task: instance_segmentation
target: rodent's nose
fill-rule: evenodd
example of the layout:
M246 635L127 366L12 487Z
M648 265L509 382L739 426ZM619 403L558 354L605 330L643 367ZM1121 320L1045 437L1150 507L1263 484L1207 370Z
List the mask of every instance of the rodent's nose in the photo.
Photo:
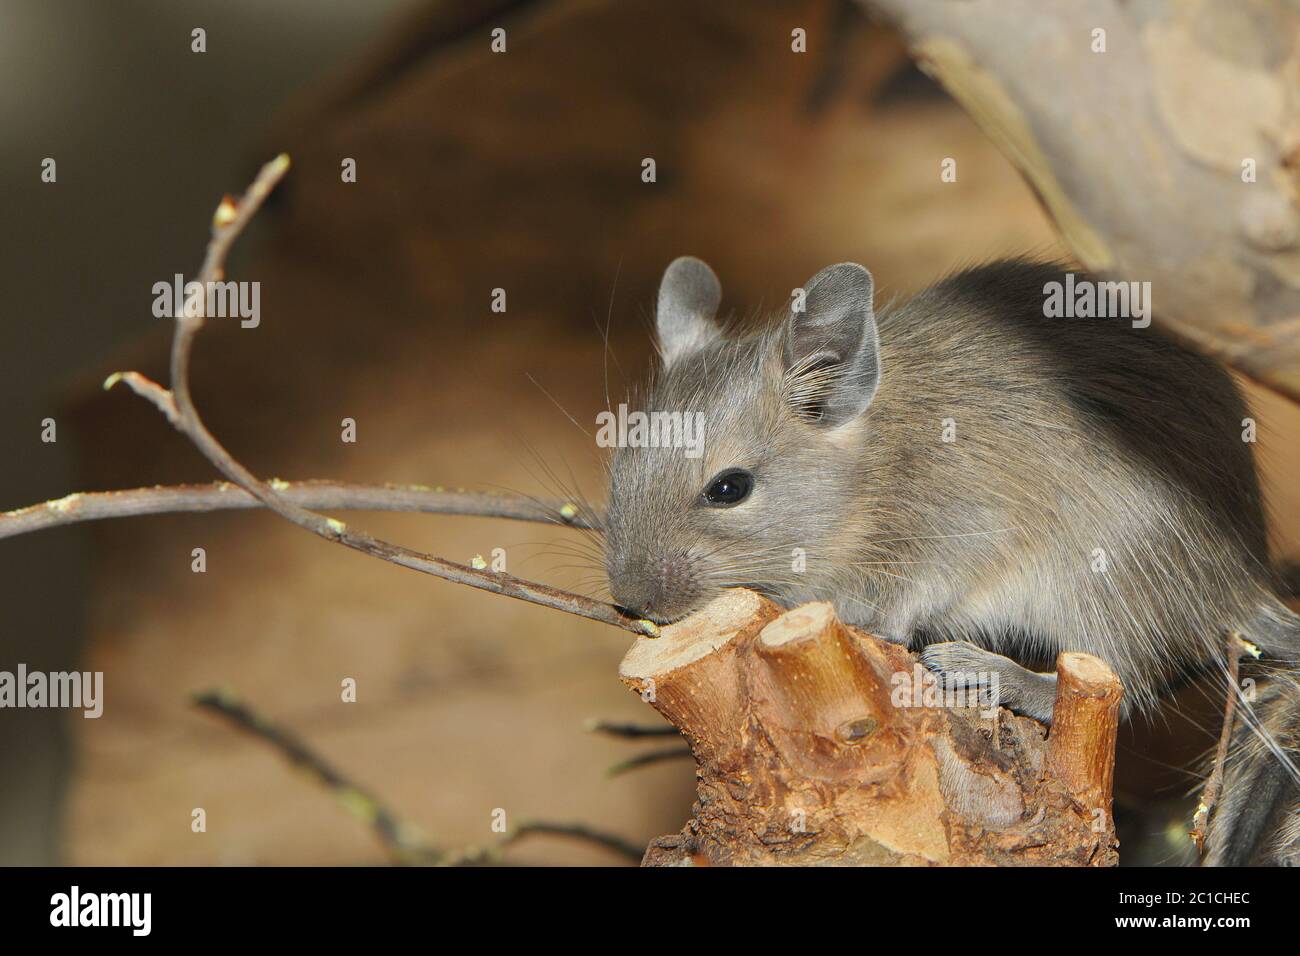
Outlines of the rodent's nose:
M642 617L650 617L662 603L664 594L657 578L643 566L634 568L626 568L616 575L611 575L610 588L615 604L627 612Z
M657 593L656 589L646 586L630 587L626 584L620 585L610 584L614 602L620 609L629 614L639 617L648 617L656 604Z
M683 616L692 610L699 591L692 579L689 557L685 553L655 556L633 556L610 567L610 590L615 603L629 613L661 623L668 623Z

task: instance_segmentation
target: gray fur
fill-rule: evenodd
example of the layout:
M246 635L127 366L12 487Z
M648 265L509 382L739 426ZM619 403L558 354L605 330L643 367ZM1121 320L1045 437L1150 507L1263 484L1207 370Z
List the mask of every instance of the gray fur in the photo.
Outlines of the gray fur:
M796 311L793 304L786 325L783 347L787 375L805 372L814 380L820 399L817 410L817 421L823 427L833 427L857 417L872 402L880 377L878 337L873 308L873 279L866 269L856 263L842 263L822 270L806 285L803 309Z
M1269 740L1288 754L1300 754L1300 682L1293 668L1269 668L1259 681L1257 697L1251 709L1243 710L1232 739L1221 798L1212 816L1207 841L1206 866L1269 865L1300 866L1300 783L1268 747Z
M714 321L721 299L721 286L715 274L707 264L695 257L683 256L671 263L662 279L658 297L656 318L661 356L666 367L671 366L678 357L716 340L722 334Z
M936 673L965 677L967 681L982 689L991 686L996 674L997 703L1042 722L1051 724L1057 681L1057 674L1035 672L1021 666L1009 659L964 641L942 641L926 646L919 656L928 669Z
M642 403L643 409L705 413L704 456L691 460L672 448L624 448L614 455L606 525L606 561L614 600L660 622L681 618L728 586L756 587L784 605L829 599L843 619L908 646L960 640L1048 671L1061 650L1089 652L1107 661L1124 682L1126 708L1151 709L1170 684L1192 671L1221 666L1227 634L1239 630L1276 657L1300 656L1300 620L1278 601L1267 553L1264 515L1250 447L1240 435L1247 408L1230 378L1219 366L1121 318L1044 318L1044 285L1064 278L1056 266L1009 260L953 275L874 319L853 282L818 283L815 316L839 316L829 324L843 334L849 314L872 326L871 359L856 366L842 347L831 367L799 362L797 316L736 338L700 337L674 354ZM733 508L700 507L700 494L712 476L738 466L757 478L751 497ZM955 421L955 441L942 441L945 418ZM796 548L806 552L806 570L795 570ZM860 415L839 415L856 402Z

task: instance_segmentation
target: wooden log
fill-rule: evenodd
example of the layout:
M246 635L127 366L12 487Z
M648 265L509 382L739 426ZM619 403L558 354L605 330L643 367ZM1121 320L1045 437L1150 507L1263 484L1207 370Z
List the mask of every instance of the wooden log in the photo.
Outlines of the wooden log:
M1287 396L1300 401L1300 97L1295 94L1300 67L1300 6L1281 2L1136 4L1101 0L858 0L897 25L919 65L939 81L1030 183L1080 262L1104 280L1148 283L1159 327Z
M1120 685L1102 662L1084 655L1062 655L1068 673L1061 680L1065 722L1049 740L1043 727L943 686L906 650L840 623L829 603L814 603L785 612L758 594L731 590L691 618L665 629L658 639L639 638L622 663L621 679L685 734L697 759L697 800L682 832L652 841L644 865L1115 865L1118 846L1108 808Z

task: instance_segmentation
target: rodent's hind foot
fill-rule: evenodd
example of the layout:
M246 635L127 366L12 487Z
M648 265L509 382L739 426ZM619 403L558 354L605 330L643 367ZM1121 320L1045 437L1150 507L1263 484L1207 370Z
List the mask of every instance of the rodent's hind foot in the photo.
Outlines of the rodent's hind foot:
M930 644L920 652L920 660L931 672L944 679L946 684L976 688L989 693L992 701L1020 714L1050 725L1056 690L1056 675L1034 672L1005 657L968 642L952 641Z

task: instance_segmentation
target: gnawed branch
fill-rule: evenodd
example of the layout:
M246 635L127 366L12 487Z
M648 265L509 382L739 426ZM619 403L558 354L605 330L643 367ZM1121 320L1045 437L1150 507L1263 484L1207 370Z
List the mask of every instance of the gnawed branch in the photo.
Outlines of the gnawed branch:
M828 603L811 604L785 612L755 593L733 590L682 623L665 628L659 641L638 640L621 664L621 678L688 737L698 765L697 803L682 832L652 842L646 865L1047 865L1113 865L1117 860L1110 787L1120 690L1113 673L1097 658L1064 653L1058 662L1057 720L1050 736L1034 721L984 707L955 707L921 693L927 674L907 650L841 624Z

